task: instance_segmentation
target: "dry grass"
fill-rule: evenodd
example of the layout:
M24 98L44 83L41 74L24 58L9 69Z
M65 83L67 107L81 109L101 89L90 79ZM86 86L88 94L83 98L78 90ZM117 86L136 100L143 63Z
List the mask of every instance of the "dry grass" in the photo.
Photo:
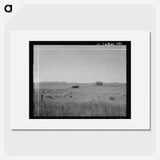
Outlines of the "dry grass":
M107 117L114 116L119 117L126 116L126 85L124 84L105 84L98 86L94 84L81 84L59 83L61 84L53 83L46 83L45 86L41 86L41 89L35 89L34 94L34 117L38 116L47 118L50 117L97 117L95 116L103 117Z
M113 116L117 116L121 117L122 116L126 116L126 106L122 104L118 104L109 102L97 101L91 100L93 101L86 102L60 101L47 101L49 100L41 102L38 105L38 101L35 101L35 105L34 114L35 117L39 115L39 116L44 117L56 117L79 116L92 116L90 117L99 116L104 116L108 117ZM35 108L38 107L39 105L39 108Z

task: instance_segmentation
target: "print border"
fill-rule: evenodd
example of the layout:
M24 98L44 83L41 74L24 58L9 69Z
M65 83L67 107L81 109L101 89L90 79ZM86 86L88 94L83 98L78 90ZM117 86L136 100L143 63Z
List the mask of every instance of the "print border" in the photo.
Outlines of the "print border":
M29 41L29 119L131 119L131 41ZM114 116L100 117L102 116L90 117L89 116L81 117L70 116L64 117L34 117L33 112L33 72L33 64L34 60L33 58L34 53L33 48L34 50L34 45L102 45L107 43L108 44L110 43L115 45L120 43L122 45L126 45L126 94L126 116L121 117L117 116L112 117Z

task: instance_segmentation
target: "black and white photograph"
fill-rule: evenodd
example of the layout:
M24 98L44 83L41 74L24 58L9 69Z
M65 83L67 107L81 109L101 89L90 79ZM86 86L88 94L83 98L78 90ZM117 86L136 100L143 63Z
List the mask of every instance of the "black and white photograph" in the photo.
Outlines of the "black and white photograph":
M30 103L29 108L29 118L32 119L101 119L131 119L131 41L30 41L29 44L29 88L29 99Z

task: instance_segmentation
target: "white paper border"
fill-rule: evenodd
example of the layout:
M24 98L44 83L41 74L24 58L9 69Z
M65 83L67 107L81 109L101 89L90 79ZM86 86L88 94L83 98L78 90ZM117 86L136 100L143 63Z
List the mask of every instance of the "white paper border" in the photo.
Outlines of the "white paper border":
M11 126L10 126L12 130L21 129L54 129L56 130L67 129L76 130L74 129L93 130L150 130L150 31L10 31L10 45L9 43L10 50L10 105ZM96 41L131 41L131 115L131 119L76 119L34 119L29 119L29 41L45 41L50 41L66 41L81 41L89 41L93 40Z

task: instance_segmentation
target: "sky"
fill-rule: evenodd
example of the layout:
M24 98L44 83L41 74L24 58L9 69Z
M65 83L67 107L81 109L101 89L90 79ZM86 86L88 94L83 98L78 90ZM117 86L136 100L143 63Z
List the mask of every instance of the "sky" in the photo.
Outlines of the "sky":
M123 46L119 46L113 45L115 46L96 45L92 46L90 45L86 46L82 45L81 46L71 45L63 46L65 45L34 45L34 82L63 82L61 81L69 82L86 83L90 83L98 81L102 81L107 83L111 83L115 82L120 83L126 83L126 47L122 45Z

